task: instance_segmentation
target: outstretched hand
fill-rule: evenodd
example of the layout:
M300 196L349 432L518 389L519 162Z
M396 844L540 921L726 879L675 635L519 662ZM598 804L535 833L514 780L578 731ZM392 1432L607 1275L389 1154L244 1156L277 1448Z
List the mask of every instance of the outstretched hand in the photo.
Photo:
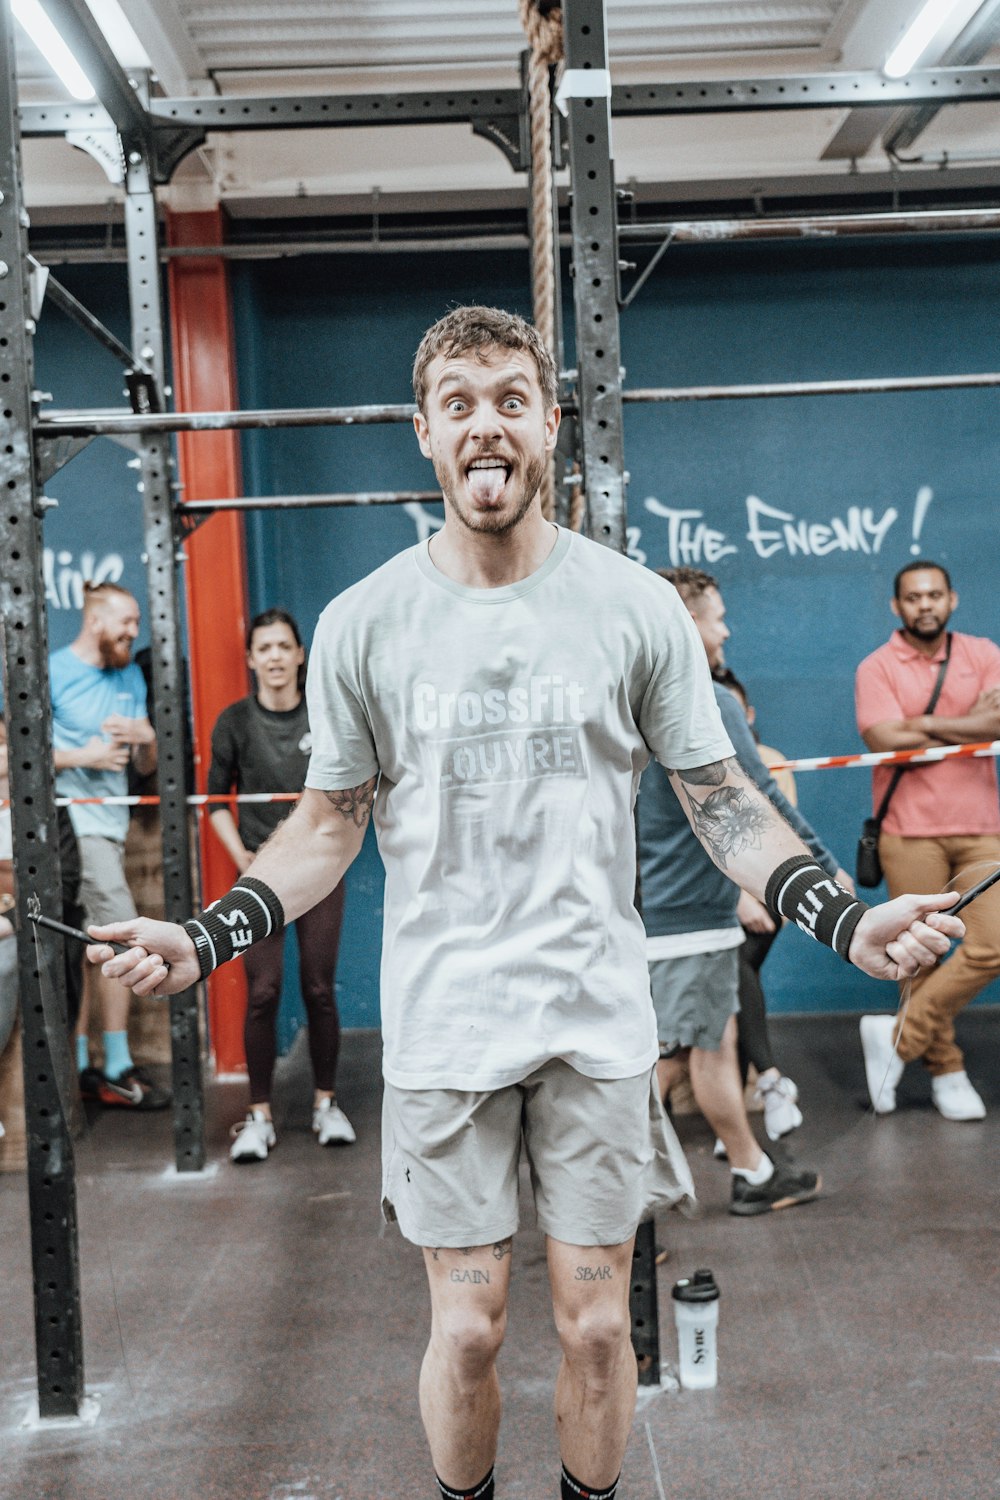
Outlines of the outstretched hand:
M88 927L89 934L96 941L85 949L88 962L101 966L103 975L116 979L139 996L176 994L196 983L200 976L200 969L193 942L182 926L140 917L127 922ZM126 945L128 952L116 954L108 944L113 942Z
M936 895L905 895L867 910L855 929L848 955L851 962L874 978L892 980L914 977L921 969L931 967L948 953L951 943L964 937L965 926L959 917L946 915L945 910L959 900L958 892L946 892Z

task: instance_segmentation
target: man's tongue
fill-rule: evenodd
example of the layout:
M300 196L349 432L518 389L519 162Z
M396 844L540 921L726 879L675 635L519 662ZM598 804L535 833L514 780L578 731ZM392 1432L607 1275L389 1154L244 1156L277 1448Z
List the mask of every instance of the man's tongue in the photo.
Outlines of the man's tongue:
M492 467L490 468L474 468L469 470L468 477L469 487L474 498L478 503L489 504L495 503L499 498L506 479L506 470L502 467Z

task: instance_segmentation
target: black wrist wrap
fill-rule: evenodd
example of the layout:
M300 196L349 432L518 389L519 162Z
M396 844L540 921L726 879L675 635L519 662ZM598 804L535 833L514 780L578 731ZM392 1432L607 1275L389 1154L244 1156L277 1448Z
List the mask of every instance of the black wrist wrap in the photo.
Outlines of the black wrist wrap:
M868 906L853 896L809 856L795 856L780 864L768 880L764 902L774 917L787 918L809 935L833 949L846 961L853 934Z
M285 923L284 911L276 894L263 882L251 876L242 876L230 891L198 916L182 924L194 943L202 978L256 942L281 930Z

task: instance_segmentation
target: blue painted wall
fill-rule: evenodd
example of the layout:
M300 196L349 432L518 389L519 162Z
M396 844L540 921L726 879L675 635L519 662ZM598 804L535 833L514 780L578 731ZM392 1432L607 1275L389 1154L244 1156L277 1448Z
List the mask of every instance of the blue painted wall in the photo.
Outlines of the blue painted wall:
M891 576L916 547L950 565L962 600L955 627L997 639L997 497L1000 397L995 390L627 407L630 550L653 567L690 561L720 577L733 631L728 660L750 688L763 738L793 756L861 749L853 721L852 681L856 661L888 637ZM621 323L627 386L745 382L995 369L1000 323L1000 240L674 248ZM235 264L233 274L241 400L246 407L405 401L413 351L426 325L455 302L486 300L530 311L526 258L485 254L359 257ZM308 638L328 598L422 535L434 512L374 509L259 514L248 520L252 608L281 603L295 612ZM433 476L406 427L246 433L243 470L248 494L433 487ZM101 442L49 487L65 504L46 524L55 547L121 554L127 584L142 595L138 507L124 452ZM775 1011L838 1010L892 1003L891 993L788 933L767 963L768 990ZM353 1026L376 1025L382 869L370 839L350 875L339 985L344 1022ZM114 363L60 322L40 333L39 378L62 404L118 403ZM800 774L800 805L848 866L869 797L868 774L857 770ZM113 327L123 327L124 279L114 267L63 276ZM57 645L65 614L52 609L50 630ZM920 539L914 536L918 494L924 497Z
M146 580L143 562L142 500L137 490L138 473L127 467L133 453L108 439L98 438L52 478L45 493L58 501L58 507L46 512L44 527L47 613L50 649L57 649L73 641L79 629L83 577L118 582L131 591L145 610ZM52 408L124 406L122 369L114 358L52 305L44 305L35 342L36 386L52 396ZM130 343L128 305L124 266L76 267L59 269L59 279L126 344ZM138 646L149 642L145 619Z

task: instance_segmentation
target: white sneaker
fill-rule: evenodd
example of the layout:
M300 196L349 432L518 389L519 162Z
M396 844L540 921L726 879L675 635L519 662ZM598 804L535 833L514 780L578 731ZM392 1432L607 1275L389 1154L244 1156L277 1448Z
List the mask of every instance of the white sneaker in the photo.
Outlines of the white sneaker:
M896 1109L896 1088L904 1069L904 1063L895 1052L894 1043L895 1015L879 1014L861 1017L860 1033L865 1065L866 1082L874 1111L878 1114L888 1114Z
M728 1159L727 1153L727 1149L723 1141L717 1137L714 1144L713 1151L713 1158L719 1160L724 1160Z
M771 1141L777 1141L801 1125L803 1117L797 1105L798 1091L793 1081L782 1074L773 1080L758 1084L754 1095L763 1102L764 1123L766 1134Z
M337 1144L353 1144L356 1140L356 1134L347 1117L335 1102L329 1099L323 1099L313 1110L312 1130L317 1134L318 1145L325 1146Z
M237 1163L266 1160L270 1151L276 1144L276 1136L272 1121L267 1118L261 1110L253 1109L248 1114L245 1120L233 1126L230 1133L233 1137L233 1144L230 1149L230 1160Z
M3 1125L2 1121L0 1121L0 1140L5 1136L5 1129Z
M954 1121L972 1121L984 1119L986 1112L984 1102L969 1080L965 1071L961 1071L933 1077L931 1083L933 1103L944 1118Z

